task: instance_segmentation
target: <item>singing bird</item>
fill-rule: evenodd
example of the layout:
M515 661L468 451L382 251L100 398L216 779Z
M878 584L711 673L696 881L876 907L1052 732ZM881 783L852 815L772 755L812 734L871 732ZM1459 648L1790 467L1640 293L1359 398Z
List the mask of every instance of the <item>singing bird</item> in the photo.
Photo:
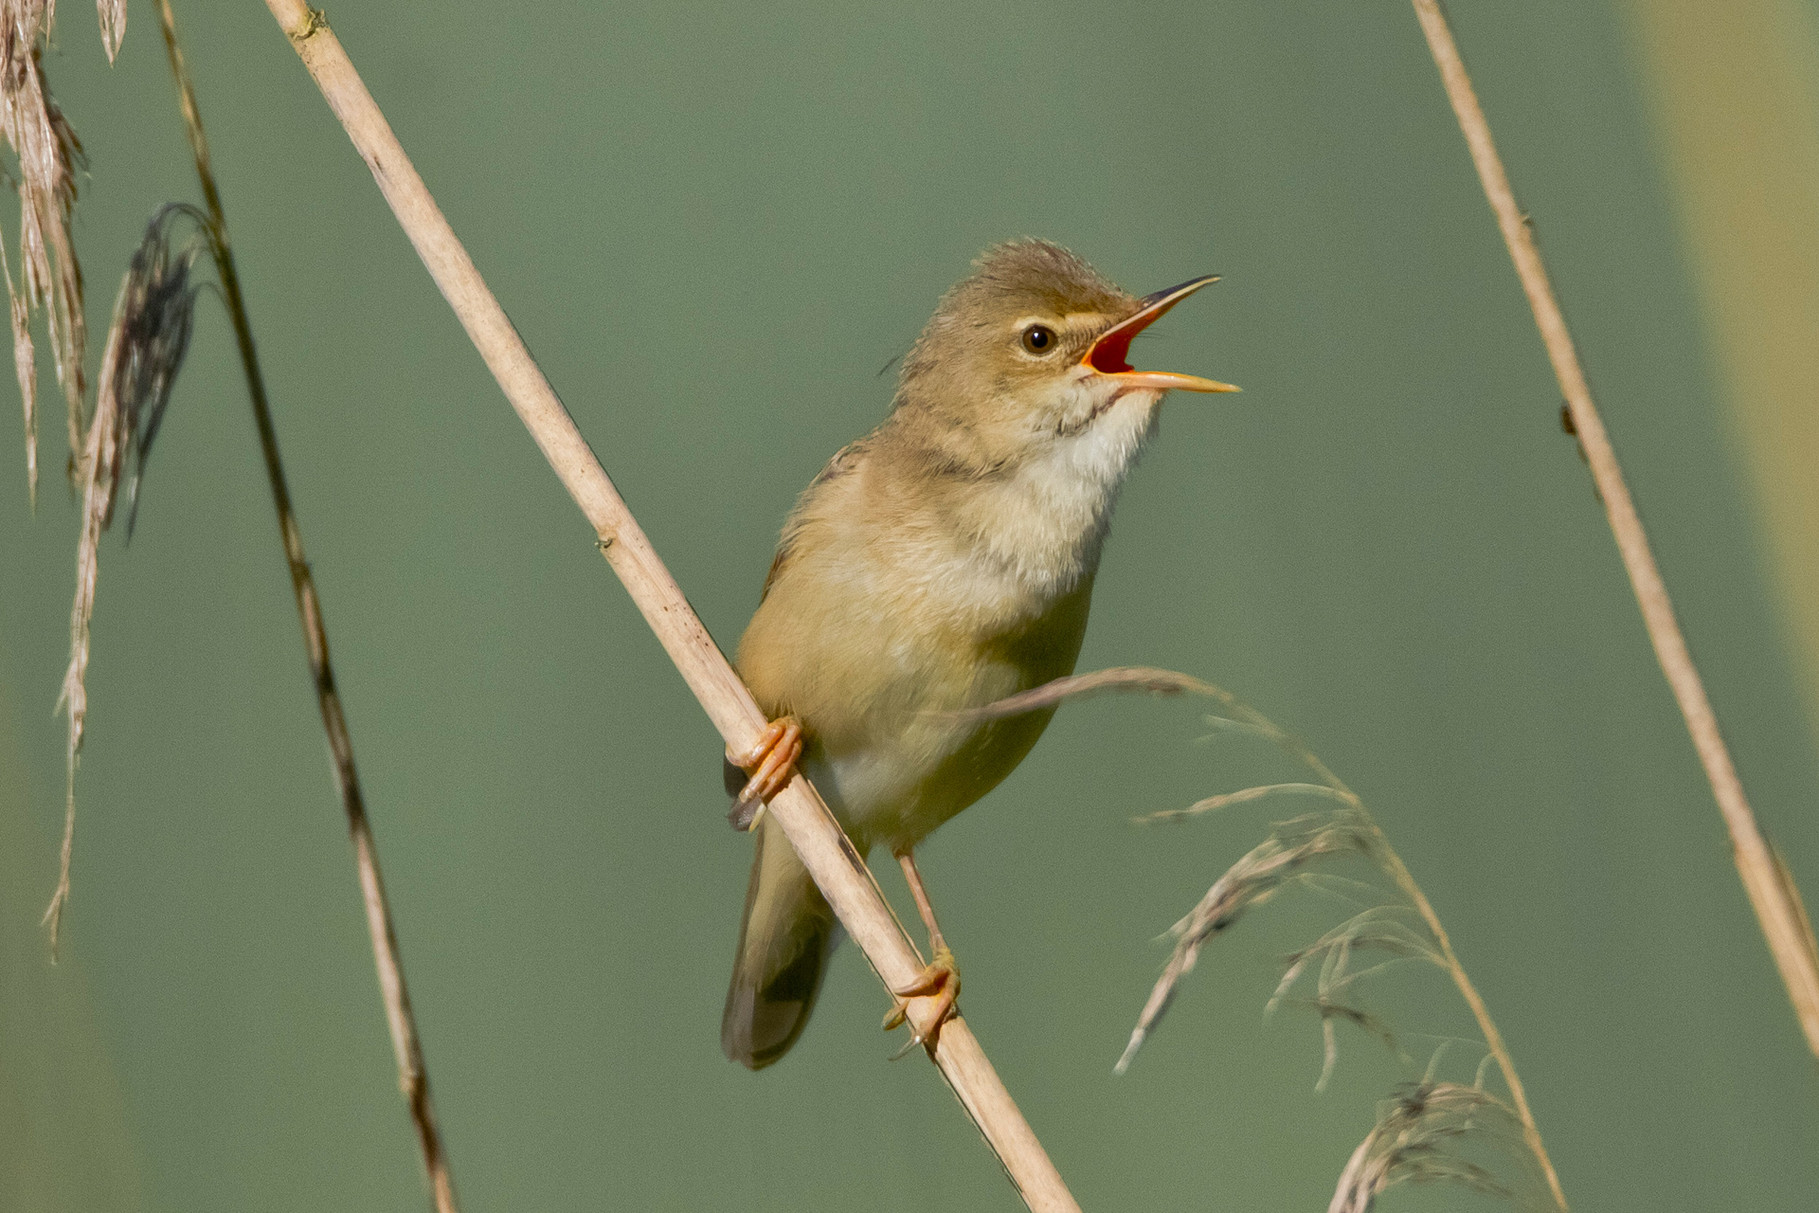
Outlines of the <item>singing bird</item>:
M962 714L1071 672L1082 643L1097 566L1119 488L1151 433L1166 391L1227 392L1233 386L1184 374L1133 370L1126 358L1132 338L1188 295L1217 279L1208 275L1142 298L1131 297L1059 245L1028 238L991 247L944 297L902 366L891 413L874 431L838 452L806 489L789 515L757 609L737 650L735 666L772 722L757 746L726 758L733 824L756 829L756 849L721 1033L725 1054L755 1070L776 1062L807 1024L836 935L836 918L777 824L761 808L801 765L862 855L881 843L899 860L930 936L932 960L917 982L894 991L900 997L939 995L939 1024L951 1011L960 980L912 856L921 840L1003 780L1032 748L1054 710L982 722ZM903 1022L902 1000L885 1025Z

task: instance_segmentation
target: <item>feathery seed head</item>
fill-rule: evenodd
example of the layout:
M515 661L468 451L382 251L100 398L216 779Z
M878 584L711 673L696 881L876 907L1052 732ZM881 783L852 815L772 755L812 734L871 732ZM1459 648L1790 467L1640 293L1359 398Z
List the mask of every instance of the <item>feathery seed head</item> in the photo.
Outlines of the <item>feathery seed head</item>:
M80 142L52 97L40 64L42 41L50 22L50 6L42 0L0 0L0 134L17 158L8 175L20 198L19 276L16 281L7 262L0 260L10 298L15 360L25 414L28 479L35 500L37 459L36 452L35 352L29 333L29 311L44 307L48 312L53 364L67 400L72 477L83 440L84 357L86 345L82 276L69 227L76 196L75 175L84 165Z
M1380 1106L1376 1124L1355 1150L1341 1176L1327 1213L1371 1213L1378 1196L1399 1183L1453 1182L1480 1194L1511 1199L1519 1208L1540 1210L1554 1207L1529 1174L1516 1187L1506 1185L1487 1168L1461 1152L1475 1145L1495 1148L1522 1163L1521 1126L1511 1108L1479 1087L1443 1082L1424 1081L1405 1085Z
M74 783L86 725L86 685L101 536L111 523L122 477L132 468L130 490L135 515L138 481L189 341L194 299L199 288L190 277L195 260L208 246L210 228L201 212L185 204L168 204L155 214L123 280L105 345L95 411L76 467L84 495L76 562L76 588L71 614L71 650L59 704L69 717L66 756L66 815L59 882L45 916L55 951L62 909L68 898L75 809ZM180 221L196 225L180 242L176 238Z

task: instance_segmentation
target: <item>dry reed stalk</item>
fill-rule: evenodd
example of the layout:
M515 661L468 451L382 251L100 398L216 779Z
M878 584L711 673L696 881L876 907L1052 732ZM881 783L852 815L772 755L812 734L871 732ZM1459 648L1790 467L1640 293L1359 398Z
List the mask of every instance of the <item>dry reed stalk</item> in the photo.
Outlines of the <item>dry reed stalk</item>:
M335 779L355 851L358 878L401 1087L407 1102L438 1213L455 1213L457 1206L446 1152L434 1112L427 1073L373 837L354 760L351 738L336 686L323 616L280 456L271 409L237 272L225 217L192 84L179 43L171 0L158 0L161 28L206 209L213 253L241 359L272 495Z
M1678 704L1728 830L1739 875L1782 978L1810 1051L1819 1057L1819 951L1790 872L1776 858L1757 823L1677 620L1666 588L1588 384L1526 215L1521 211L1439 0L1413 0L1414 7L1546 348L1641 611L1648 635Z
M731 750L748 749L768 722L681 592L444 218L323 16L299 0L267 0L267 5L370 169L389 205L513 407L596 534L596 543ZM923 961L883 898L868 868L807 780L799 775L768 806L842 923L887 986L905 987L922 971ZM963 1019L955 1017L941 1027L931 1057L1030 1208L1045 1213L1078 1210L1076 1203ZM918 996L908 1002L908 1020L922 1038L933 1036L936 996Z
M1366 855L1390 877L1431 933L1438 950L1437 965L1447 973L1467 1005L1506 1084L1525 1144L1530 1148L1560 1211L1568 1208L1563 1189L1544 1144L1510 1052L1483 999L1465 971L1433 906L1356 794L1299 739L1218 686L1182 673L1152 667L1119 667L1064 677L962 715L980 720L1002 718L1109 691L1133 691L1161 695L1192 694L1216 699L1248 731L1277 745L1314 774L1320 784L1275 784L1210 798L1186 810L1156 816L1160 819L1206 811L1275 794L1311 794L1341 801L1348 818L1328 826L1303 830L1260 846L1214 887L1181 925L1176 950L1146 1003L1118 1069L1120 1073L1170 1003L1177 981L1193 968L1200 945L1246 906L1258 902L1298 866L1321 855L1350 851Z

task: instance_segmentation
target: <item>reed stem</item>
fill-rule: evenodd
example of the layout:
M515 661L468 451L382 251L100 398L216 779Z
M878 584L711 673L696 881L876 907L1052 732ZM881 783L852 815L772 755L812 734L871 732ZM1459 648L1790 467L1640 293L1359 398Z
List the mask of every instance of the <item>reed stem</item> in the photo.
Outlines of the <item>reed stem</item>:
M227 225L191 80L181 51L171 0L158 0L163 35L211 229L210 242L243 366L326 737L337 789L347 818L380 987L401 1081L438 1213L456 1213L457 1207L446 1151L435 1116L423 1054L403 970L392 914L385 893L378 855L355 764L351 739L332 669L324 619L281 460L272 414L229 238Z
M1521 211L1439 0L1413 0L1413 5L1539 329L1642 613L1647 633L1678 704L1728 830L1739 875L1787 991L1809 1049L1819 1057L1819 949L1790 872L1778 860L1758 826L1674 612L1671 600L1584 374L1570 331L1553 289L1527 216Z
M768 722L687 601L445 219L322 14L299 0L265 0L372 173L395 215L507 397L596 534L597 545L732 751L747 750ZM924 963L880 893L868 868L807 780L798 774L768 806L841 922L888 988L910 985ZM963 1019L955 1016L934 1033L937 996L909 999L908 1019L922 1038L936 1037L933 1060L1032 1211L1078 1213L1076 1203Z

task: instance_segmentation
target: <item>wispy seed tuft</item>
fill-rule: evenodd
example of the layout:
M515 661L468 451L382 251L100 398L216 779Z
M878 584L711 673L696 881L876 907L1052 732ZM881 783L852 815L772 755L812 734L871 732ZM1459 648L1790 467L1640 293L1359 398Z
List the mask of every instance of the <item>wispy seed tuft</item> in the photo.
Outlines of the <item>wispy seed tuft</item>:
M1164 669L1129 667L1072 675L961 715L981 720L1007 717L1107 691L1199 695L1218 700L1225 714L1206 718L1217 736L1243 735L1269 742L1309 771L1316 781L1263 784L1208 797L1187 808L1137 818L1140 823L1182 819L1284 795L1337 801L1335 807L1276 824L1268 838L1227 870L1188 915L1173 926L1174 950L1115 1069L1121 1074L1170 1004L1181 978L1194 968L1202 945L1234 924L1243 913L1291 885L1319 890L1359 907L1348 919L1289 957L1269 1008L1291 1001L1313 1008L1321 1022L1326 1055L1317 1089L1325 1086L1337 1059L1337 1024L1348 1023L1382 1040L1407 1063L1387 1024L1358 1006L1359 985L1387 968L1410 962L1433 964L1449 976L1483 1034L1484 1060L1470 1089L1436 1083L1437 1052L1425 1078L1380 1111L1378 1128L1355 1155L1331 1207L1338 1213L1362 1213L1381 1190L1404 1179L1454 1178L1473 1183L1486 1174L1436 1149L1459 1137L1462 1112L1477 1107L1482 1113L1467 1126L1493 1125L1499 1135L1513 1124L1522 1145L1516 1160L1541 1181L1513 1194L1521 1205L1567 1212L1567 1202L1502 1036L1456 955L1432 905L1360 799L1305 743L1216 685ZM1356 880L1322 869L1349 856L1376 869L1371 881ZM1494 1061L1510 1094L1508 1104L1484 1092L1484 1074ZM1311 996L1295 992L1310 972L1316 973Z
M76 174L86 165L80 143L52 96L40 64L53 7L44 0L0 0L0 131L16 160L6 171L20 198L19 279L6 266L16 365L26 416L28 479L35 502L37 460L34 350L25 324L31 310L47 311L54 367L68 404L72 478L78 475L75 454L83 446L84 358L86 346L82 276L69 227L76 198Z
M97 4L102 42L110 63L114 62L123 39L126 25L126 0L97 0Z
M1180 980L1193 970L1202 948L1210 939L1235 923L1247 910L1270 899L1314 860L1348 853L1376 860L1382 839L1373 822L1358 809L1348 804L1332 811L1303 815L1276 825L1268 838L1233 864L1189 912L1170 929L1175 941L1172 954L1145 1004L1126 1048L1113 1069L1122 1075L1150 1033L1169 1008Z
M196 261L210 248L206 215L188 204L169 203L156 214L130 264L109 336L110 348L119 332L119 353L111 369L104 356L102 392L114 395L126 431L125 450L130 462L128 536L134 529L142 474L190 341L195 298L202 285L191 277ZM183 223L192 225L180 241L176 233Z
M111 525L122 479L129 476L129 533L145 461L166 409L174 380L188 347L198 284L191 275L196 261L209 247L209 224L201 212L185 204L169 204L157 211L132 259L117 298L102 361L95 409L77 467L83 495L82 523L76 559L76 587L71 616L71 655L59 702L69 719L66 755L66 817L58 884L45 916L55 952L62 911L68 897L75 811L75 777L86 724L86 689L100 537Z
M1430 1080L1403 1086L1379 1107L1377 1123L1354 1151L1339 1180L1327 1213L1371 1213L1378 1195L1401 1183L1453 1182L1479 1194L1510 1199L1523 1209L1544 1209L1554 1207L1528 1175L1527 1182L1507 1187L1490 1170L1460 1153L1463 1147L1492 1146L1520 1162L1522 1127L1512 1109L1479 1087Z

